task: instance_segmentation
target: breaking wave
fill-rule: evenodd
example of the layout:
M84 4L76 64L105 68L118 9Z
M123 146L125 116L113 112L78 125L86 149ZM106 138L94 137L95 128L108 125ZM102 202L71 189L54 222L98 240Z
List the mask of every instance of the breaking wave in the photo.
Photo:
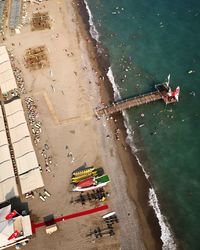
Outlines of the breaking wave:
M170 227L166 219L161 213L157 197L155 192L153 188L150 188L149 191L149 202L150 206L152 206L155 212L159 222L161 229L161 239L163 243L162 249L165 250L175 250L177 249L174 238L170 230Z
M90 33L93 39L95 39L98 43L99 41L99 35L98 31L97 31L93 21L93 17L87 2L88 1L84 0L84 1L89 17Z
M121 98L120 92L119 92L117 84L116 85L115 81L111 67L112 66L110 66L107 73L108 78L110 81L111 82L114 93L114 98L115 102L116 100Z
M173 235L171 232L170 227L166 219L161 213L159 206L158 200L155 192L153 188L149 188L149 205L153 207L154 210L158 220L161 230L161 239L163 243L162 249L165 250L176 250L177 248L174 239ZM126 129L127 135L126 141L130 146L132 151L136 158L138 163L141 167L144 173L147 180L149 179L149 176L145 170L137 155L135 154L138 150L135 145L134 143L133 136L133 130L130 124L128 115L126 111L123 111L124 123ZM114 100L121 99L121 96L119 91L119 87L115 82L115 81L112 70L110 65L107 75L112 85L112 86L114 93Z

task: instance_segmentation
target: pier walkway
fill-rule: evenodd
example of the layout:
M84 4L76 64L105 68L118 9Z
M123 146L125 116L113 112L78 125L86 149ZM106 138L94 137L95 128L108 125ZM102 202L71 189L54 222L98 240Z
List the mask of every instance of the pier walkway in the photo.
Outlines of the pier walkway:
M112 105L101 108L96 110L96 113L97 117L100 117L104 115L107 116L111 115L117 112L137 106L145 104L159 100L161 100L161 99L167 104L176 102L175 98L170 98L167 96L167 92L163 87L161 90L160 86L156 87L156 91L141 95L131 98L123 100L120 101L112 104Z

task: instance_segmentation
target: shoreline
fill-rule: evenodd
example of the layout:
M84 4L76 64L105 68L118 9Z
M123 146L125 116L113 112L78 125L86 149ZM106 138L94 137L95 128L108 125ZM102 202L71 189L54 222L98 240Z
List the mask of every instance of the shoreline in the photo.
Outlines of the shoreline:
M127 191L130 198L136 205L143 237L147 249L161 249L163 243L160 238L161 234L161 229L156 216L154 209L149 204L149 198L148 194L151 187L150 183L147 180L143 171L131 149L130 145L127 144L126 140L127 136L125 124L124 123L124 116L120 113L114 115L109 125L110 125L113 135L116 128L120 128L121 134L120 139L120 143L116 143L117 151L119 155L120 159L122 163L124 173L127 179ZM79 13L78 13L82 19L85 26L85 31L92 42L87 46L89 50L93 50L96 55L97 60L94 62L104 78L99 87L101 95L102 102L108 104L114 101L114 93L111 82L108 78L107 73L110 66L109 57L107 53L107 58L104 56L99 54L97 50L100 44L91 36L90 31L89 17L84 1L79 0L78 3L79 4L77 9ZM117 122L113 122L116 118ZM86 35L82 34L83 38ZM127 145L125 150L124 145Z
M40 230L36 237L33 237L27 249L45 249L50 250L61 249L78 249L81 245L83 249L116 249L129 250L134 248L138 250L149 249L161 249L161 242L151 230L156 228L150 224L152 215L147 212L152 209L148 204L147 193L144 188L147 183L142 171L133 155L129 146L125 150L126 140L126 130L124 126L124 120L121 114L116 115L117 122L103 119L99 121L95 119L94 111L97 104L112 102L114 93L107 74L110 65L107 50L101 47L90 37L87 11L82 0L77 9L77 2L63 0L58 2L50 1L38 5L31 3L27 5L27 14L30 19L34 11L43 10L48 12L52 21L52 29L31 32L29 23L22 27L21 33L16 35L7 34L5 44L15 57L23 74L26 93L22 94L22 99L31 96L36 103L37 111L42 127L41 141L35 145L39 162L43 171L42 175L45 183L45 187L52 195L43 204L37 195L45 190L35 190L35 199L29 200L22 198L22 202L27 202L34 219L42 220L47 214L54 214L56 217L78 212L82 209L100 205L102 202L88 203L81 207L70 202L79 194L71 192L70 180L72 171L85 162L89 165L102 166L107 174L109 174L111 181L106 190L112 195L105 203L118 214L120 222L116 229L116 236L99 240L89 239L84 236L93 228L98 226L103 227L101 219L103 213L80 218L69 223L60 223L58 232L48 239L44 230ZM47 48L50 66L41 70L31 71L25 67L23 55L27 49L44 43ZM46 165L43 155L43 150L52 160L50 172L45 169ZM120 143L115 139L115 129L120 127ZM98 55L97 50L105 52ZM69 153L74 156L69 158ZM79 15L79 9L83 11ZM145 205L148 211L144 211ZM48 149L44 147L47 143ZM126 184L129 178L129 185Z

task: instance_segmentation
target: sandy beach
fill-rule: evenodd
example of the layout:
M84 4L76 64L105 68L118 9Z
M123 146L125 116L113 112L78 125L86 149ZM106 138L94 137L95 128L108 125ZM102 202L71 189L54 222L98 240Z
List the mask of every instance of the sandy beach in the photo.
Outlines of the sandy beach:
M20 34L11 35L7 32L3 42L15 57L15 63L22 72L25 84L25 92L21 97L25 106L25 98L30 96L34 99L37 106L38 115L37 119L42 123L41 141L35 147L39 162L43 170L42 174L46 189L51 193L51 197L44 202L39 199L38 194L31 200L23 199L23 203L27 201L32 215L40 221L47 215L52 214L56 217L73 213L92 208L101 204L97 202L83 206L79 204L71 204L71 200L79 194L70 191L70 179L72 171L86 162L88 166L102 166L111 179L105 190L110 193L110 198L105 202L110 208L104 211L63 222L58 224L58 231L50 236L46 234L44 228L37 230L36 234L26 248L32 250L93 249L120 249L124 250L161 249L160 232L153 210L148 204L148 190L149 186L129 147L125 141L126 135L121 115L116 115L112 121L104 118L97 120L94 112L95 108L103 103L108 103L113 100L112 88L106 77L106 66L104 60L96 55L96 44L92 40L88 31L87 16L84 9L83 1L61 0L57 1L51 0L38 4L32 3L26 4L27 17L31 19L33 12L48 12L51 22L51 29L31 31L30 23L21 27ZM115 211L119 219L119 223L115 228L115 236L94 240L85 236L96 227L103 227L102 215L110 211ZM25 58L26 49L43 45L46 46L49 65L41 69L31 70L25 66ZM45 164L42 150L46 150L46 154L53 157L50 167L50 172L45 171ZM118 127L120 131L120 141L116 140L114 132ZM43 146L48 144L48 150Z

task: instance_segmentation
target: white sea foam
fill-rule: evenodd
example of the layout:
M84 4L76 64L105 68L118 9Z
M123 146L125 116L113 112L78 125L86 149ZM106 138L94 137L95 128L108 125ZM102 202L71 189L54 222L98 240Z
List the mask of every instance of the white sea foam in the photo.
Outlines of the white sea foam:
M132 150L132 151L136 157L138 164L141 166L146 178L147 178L148 180L149 176L144 169L144 168L139 159L135 153L139 151L136 147L133 140L133 130L130 124L129 119L129 118L126 111L122 111L122 112L124 119L124 123L126 130L127 136L126 141L130 146ZM119 86L116 83L114 77L111 66L110 65L107 75L112 85L112 86L114 93L114 99L115 101L122 98L121 97L119 90Z
M98 43L99 41L99 35L98 31L97 31L93 21L93 17L87 2L88 1L84 0L84 2L86 6L87 11L89 16L90 32L90 33L93 39L94 38Z
M161 227L161 239L163 243L162 249L165 250L174 250L177 248L174 239L173 235L171 232L170 227L166 219L161 213L158 203L158 200L153 188L149 188L149 202L150 206L152 206L158 219L160 227ZM137 153L139 149L137 149L134 143L132 128L129 121L129 118L126 111L122 112L124 119L124 123L126 130L127 136L126 140L127 142L130 146L133 153L136 157L138 163L141 167L144 173L147 180L148 180L149 176L145 170L137 155L134 153ZM116 100L121 98L120 92L119 91L119 87L116 83L114 77L111 66L109 69L107 75L112 85L114 93L114 99Z
M170 227L166 219L161 213L157 197L153 188L150 188L149 191L149 205L153 207L157 217L160 225L161 227L161 239L163 243L162 249L165 250L176 250L177 248L175 243L174 238L171 232Z
M108 78L110 81L111 82L114 93L114 99L115 101L121 98L121 96L119 90L118 91L119 87L115 82L114 76L112 71L111 66L110 66L107 73Z
M133 130L131 125L130 124L128 115L126 111L125 110L123 111L122 112L124 119L124 125L126 129L127 137L126 136L126 141L129 145L130 146L132 151L135 156L138 163L141 167L146 178L148 181L149 176L145 170L144 167L140 161L140 160L136 153L141 150L137 148L134 143L133 132L132 132Z

